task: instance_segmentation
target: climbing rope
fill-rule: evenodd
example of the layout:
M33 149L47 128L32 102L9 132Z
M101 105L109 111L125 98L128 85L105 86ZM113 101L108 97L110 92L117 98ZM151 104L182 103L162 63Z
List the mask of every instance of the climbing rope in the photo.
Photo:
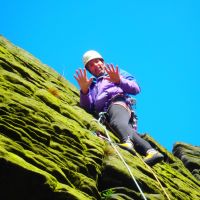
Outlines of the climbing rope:
M93 119L93 121L96 121L104 130L106 134L107 138L102 136L101 137L109 142L116 152L127 169L129 173L136 185L142 196L144 200L147 200L142 190L137 182L130 169L128 165L125 161L121 154L119 152L116 147L117 144L113 142L112 141L105 126L101 123L103 115L100 115L99 119L97 120L98 119ZM163 191L168 200L171 200L169 196L159 180L157 176L151 167L145 163L141 156L134 150L136 149L133 149L133 150L135 154L144 164L152 173L159 185Z
M128 165L125 161L124 159L117 149L115 145L112 141L105 126L102 125L100 121L101 121L101 118L98 119L100 120L93 119L93 121L96 121L104 130L107 136L108 140L108 141L114 149L119 157L120 157L121 160L127 169L129 173L136 185L142 196L144 200L147 200L142 190L137 182L130 169Z
M144 164L152 173L160 186L168 200L171 200L169 196L164 188L158 178L156 174L153 170L149 165L145 163L141 156L133 149L133 150L136 155Z

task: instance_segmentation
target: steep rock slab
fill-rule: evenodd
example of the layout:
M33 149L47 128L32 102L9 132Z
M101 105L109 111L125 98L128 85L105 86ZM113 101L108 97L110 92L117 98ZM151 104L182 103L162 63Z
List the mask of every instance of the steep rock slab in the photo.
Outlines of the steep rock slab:
M70 83L52 69L41 62L25 51L13 45L1 36L0 39L0 186L0 199L4 199L8 200L13 199L50 200L83 199L124 199L143 199L126 168L121 161L111 146L101 139L92 134L91 129L100 131L105 134L103 129L94 121L92 116L87 113L79 107L79 91ZM165 162L160 163L153 167L154 172L171 199L199 199L200 184L184 166L180 160L167 151L154 140L146 134L143 137L147 140L156 148L164 154L165 158ZM166 196L153 175L152 170L143 164L141 156L134 156L128 152L116 147L125 159L147 199L166 199ZM114 142L118 142L117 138L110 132L109 133Z

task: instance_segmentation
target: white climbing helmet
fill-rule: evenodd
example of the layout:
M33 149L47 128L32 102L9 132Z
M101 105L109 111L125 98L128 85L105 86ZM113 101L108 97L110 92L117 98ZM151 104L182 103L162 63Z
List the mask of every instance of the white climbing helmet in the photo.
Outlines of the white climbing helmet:
M85 52L83 56L83 60L84 66L86 66L88 62L94 59L97 59L98 58L103 60L104 61L103 57L96 51L92 50L88 50L90 51Z

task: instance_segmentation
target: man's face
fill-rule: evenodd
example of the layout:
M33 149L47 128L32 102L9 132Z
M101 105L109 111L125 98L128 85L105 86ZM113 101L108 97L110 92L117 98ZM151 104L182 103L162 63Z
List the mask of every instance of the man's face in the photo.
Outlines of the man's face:
M88 69L92 75L96 76L97 77L103 74L105 70L104 60L103 62L102 59L96 58L98 59L94 59L88 62L86 66L86 69Z

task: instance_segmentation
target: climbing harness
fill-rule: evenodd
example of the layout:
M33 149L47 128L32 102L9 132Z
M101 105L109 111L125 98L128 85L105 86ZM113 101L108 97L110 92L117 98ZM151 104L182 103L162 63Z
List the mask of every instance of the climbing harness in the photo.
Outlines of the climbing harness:
M105 140L111 144L111 145L114 149L121 160L127 169L131 177L136 185L142 196L144 200L147 200L142 190L137 182L130 169L128 165L125 161L121 154L120 153L117 149L116 146L119 144L112 142L112 141L105 126L104 125L107 119L106 118L106 114L105 112L101 112L100 114L99 112L99 119L94 119L91 121L96 121L104 130L106 134L107 137L104 136L97 132L96 135L101 138ZM159 185L163 191L168 200L171 200L169 196L159 180L157 176L151 167L145 163L141 156L133 149L133 150L135 154L144 164L152 173ZM138 119L136 118L135 118L136 120Z

